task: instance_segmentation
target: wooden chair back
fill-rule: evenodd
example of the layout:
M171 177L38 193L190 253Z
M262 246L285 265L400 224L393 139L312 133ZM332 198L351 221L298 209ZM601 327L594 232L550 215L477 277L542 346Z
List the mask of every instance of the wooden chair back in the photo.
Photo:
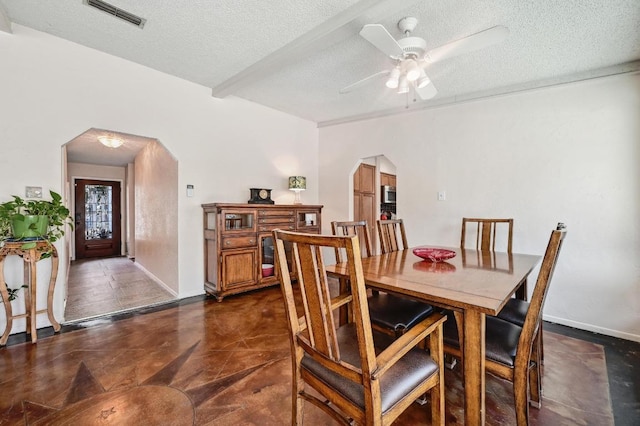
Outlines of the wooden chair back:
M367 221L335 221L331 222L333 235L342 236L346 236L357 235L359 239L361 252L362 257L369 257L373 254L370 234ZM342 250L336 248L336 262L339 263L343 262L345 258Z
M408 247L407 239L404 224L402 219L394 219L390 220L378 220L377 225L381 250L383 254L409 248Z
M513 219L467 218L463 218L462 222L461 241L460 246L462 249L466 248L467 236L467 226L471 230L475 229L475 250L488 251L495 251L497 230L499 226L506 227L506 235L507 241L506 252L512 253L513 223Z
M516 356L516 366L519 363L528 363L528 359L535 336L536 337L542 318L542 312L544 304L557 261L566 233L565 228L563 224L559 224L558 229L552 231L551 235L539 272L522 329L518 346L518 352Z
M444 393L442 363L442 334L443 315L433 315L403 337L404 341L396 341L377 357L374 343L367 302L367 295L362 267L358 236L334 236L307 234L276 230L274 234L276 258L290 334L293 372L292 424L303 424L303 401L311 402L340 422L346 424L345 415L360 424L388 424L425 392L431 390L432 419L434 424L444 425ZM384 395L381 391L381 377L390 370L389 380L394 380L399 371L401 384L410 380L405 368L393 370L393 365L407 356L423 359L431 357L432 373L411 389L391 407L383 411ZM351 284L345 293L332 297L329 290L323 252L324 248L344 250L348 278ZM352 323L336 328L334 311L349 303L353 312ZM292 282L290 268L295 270L302 303L296 303ZM431 356L420 350L411 350L420 342L428 338ZM306 383L322 395L322 399L303 389ZM424 365L408 370L411 375L419 374ZM354 402L353 391L362 393L359 403ZM291 260L288 265L286 244L290 248ZM326 380L338 380L338 385L329 386Z

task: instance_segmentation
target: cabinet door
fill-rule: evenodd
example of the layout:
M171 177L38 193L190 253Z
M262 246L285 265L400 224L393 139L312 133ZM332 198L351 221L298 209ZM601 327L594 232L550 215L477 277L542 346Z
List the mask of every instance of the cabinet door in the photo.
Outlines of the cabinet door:
M375 166L370 165L366 164L361 164L358 169L359 173L360 180L359 189L360 192L373 193L375 192Z
M374 194L361 194L361 219L358 220L366 220L369 228L370 235L375 242L376 228L376 198Z
M223 291L233 287L250 286L256 284L257 280L257 248L252 249L223 251L221 255L221 286Z
M396 185L396 176L391 174L385 173L381 173L380 176L380 182L381 186L391 186L395 187Z
M354 220L357 221L366 220L368 225L369 231L372 238L372 248L376 250L376 216L375 218L376 210L376 199L374 194L360 193L358 194L354 194Z

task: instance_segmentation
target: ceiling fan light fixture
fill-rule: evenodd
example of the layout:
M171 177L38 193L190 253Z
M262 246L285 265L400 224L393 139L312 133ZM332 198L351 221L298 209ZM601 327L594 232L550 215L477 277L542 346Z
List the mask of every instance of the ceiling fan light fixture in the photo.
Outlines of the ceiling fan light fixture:
M421 69L420 77L418 79L416 83L417 87L419 88L423 88L430 84L431 82L424 69Z
M394 89L397 88L399 84L400 73L400 69L396 66L391 72L388 79L386 83L386 87Z
M398 89L398 94L402 94L410 92L409 91L409 82L406 76L404 74L400 79Z
M415 60L411 59L410 58L407 62L406 72L407 78L410 82L414 82L415 81L420 77L421 73L421 69L418 65Z

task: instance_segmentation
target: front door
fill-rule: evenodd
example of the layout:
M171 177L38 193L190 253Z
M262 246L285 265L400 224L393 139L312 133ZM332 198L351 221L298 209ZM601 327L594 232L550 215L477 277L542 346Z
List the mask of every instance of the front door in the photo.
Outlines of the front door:
M120 197L121 191L120 182L96 180L75 179L75 259L98 257L115 256L121 255L121 216Z

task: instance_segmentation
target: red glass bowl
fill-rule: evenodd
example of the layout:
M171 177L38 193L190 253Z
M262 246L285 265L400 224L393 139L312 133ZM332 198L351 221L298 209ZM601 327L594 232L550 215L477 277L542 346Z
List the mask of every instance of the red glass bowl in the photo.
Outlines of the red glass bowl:
M423 260L424 261L415 262L413 265L413 269L416 270L433 273L448 273L456 271L456 267L448 262L434 262Z
M447 260L452 258L456 256L456 252L451 250L445 249L425 247L417 247L413 249L413 253L417 256L431 262L439 262Z

